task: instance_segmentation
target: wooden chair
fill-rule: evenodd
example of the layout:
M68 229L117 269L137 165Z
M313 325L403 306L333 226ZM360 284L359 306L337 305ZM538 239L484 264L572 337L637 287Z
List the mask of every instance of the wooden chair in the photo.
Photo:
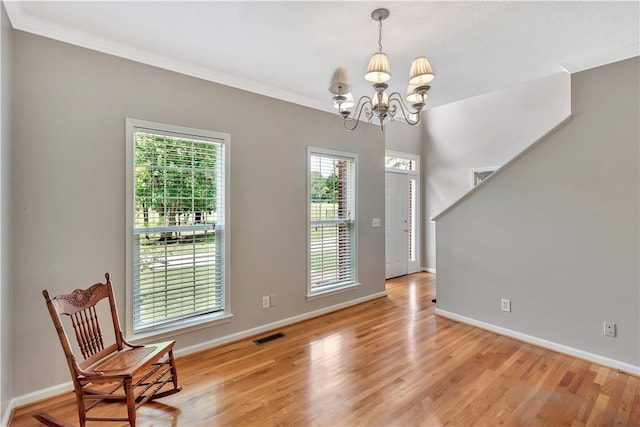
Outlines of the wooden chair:
M73 382L77 401L80 425L85 426L86 421L128 421L131 426L135 426L137 409L147 401L180 392L173 354L174 341L144 345L133 345L126 341L120 326L114 295L109 274L105 273L106 283L98 283L84 290L76 289L71 294L59 295L51 298L45 289L43 295L63 349ZM125 401L127 409L127 417L89 417L87 413L102 401ZM115 338L115 342L105 347L102 327L99 321L100 310L96 310L96 303L108 299ZM62 321L62 315L69 317L83 360L79 362L72 349ZM67 326L70 332L71 326Z

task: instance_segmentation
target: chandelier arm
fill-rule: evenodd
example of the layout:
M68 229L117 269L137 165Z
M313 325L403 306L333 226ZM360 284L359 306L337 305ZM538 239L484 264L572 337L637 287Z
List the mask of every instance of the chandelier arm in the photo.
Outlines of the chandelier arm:
M371 104L372 106L372 101L370 97L366 96L362 96L358 101L358 102L354 109L354 113L358 113L351 117L342 117L343 119L345 129L351 131L355 130L358 125L360 121L360 118L367 104ZM355 123L353 127L349 127L346 123L354 121Z
M353 127L349 127L347 123L351 121L353 121L353 119L349 120L344 120L343 123L345 129L349 131L352 131L356 129L359 123L359 120L355 120L355 125L354 123Z
M417 111L412 111L404 102L401 94L397 92L393 92L389 97L389 105L394 102L399 105L403 116L406 122L411 125L417 125L420 121L420 114L423 108L424 104L419 108L415 110ZM417 119L412 121L408 116L411 115L416 115Z

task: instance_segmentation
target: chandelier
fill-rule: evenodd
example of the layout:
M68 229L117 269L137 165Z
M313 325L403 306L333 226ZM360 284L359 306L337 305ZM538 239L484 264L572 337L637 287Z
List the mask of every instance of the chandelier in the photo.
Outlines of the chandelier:
M406 100L412 106L408 107L404 102L401 94L397 92L387 94L388 85L385 83L391 79L391 75L389 63L387 56L382 50L382 23L389 15L389 11L383 7L375 10L371 14L371 18L378 22L378 51L372 55L365 73L364 78L371 83L374 90L372 97L362 96L353 111L348 110L355 105L347 73L344 68L337 68L332 75L329 91L333 94L333 103L343 121L345 129L352 131L356 128L363 113L370 123L375 116L379 122L383 132L386 119L393 120L399 111L407 124L416 125L420 120L420 113L424 107L430 85L428 85L435 77L427 57L419 57L413 60L410 70Z

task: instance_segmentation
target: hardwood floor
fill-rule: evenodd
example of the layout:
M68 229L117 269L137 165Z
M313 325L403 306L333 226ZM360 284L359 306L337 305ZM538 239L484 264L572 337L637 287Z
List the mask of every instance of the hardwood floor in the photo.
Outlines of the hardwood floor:
M286 336L259 346L248 339L176 359L183 392L142 407L138 412L138 425L145 426L233 426L239 425L354 426L452 425L457 426L535 426L640 425L640 378L549 351L505 337L434 316L435 276L426 272L387 281L388 296L280 329ZM10 426L38 426L32 415L43 411L70 424L79 425L72 392L16 410ZM106 410L114 412L122 410L119 404L110 404Z

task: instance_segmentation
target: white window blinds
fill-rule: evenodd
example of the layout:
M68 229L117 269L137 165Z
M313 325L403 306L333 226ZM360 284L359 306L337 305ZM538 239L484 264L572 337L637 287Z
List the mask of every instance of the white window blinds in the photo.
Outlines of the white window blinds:
M309 294L311 295L337 289L354 284L356 280L356 214L355 210L356 202L356 158L349 155L309 150L309 211L310 219L309 242Z
M133 332L162 328L181 321L225 311L225 255L224 251L225 227L225 140L196 134L184 134L157 129L133 127L134 166L133 261Z

